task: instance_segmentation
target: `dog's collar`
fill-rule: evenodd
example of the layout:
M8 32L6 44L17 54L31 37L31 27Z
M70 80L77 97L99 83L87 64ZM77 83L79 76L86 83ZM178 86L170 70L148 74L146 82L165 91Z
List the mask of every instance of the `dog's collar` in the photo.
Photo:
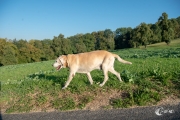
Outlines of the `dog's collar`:
M60 63L63 67L63 64L60 59L61 58L58 58L60 62Z
M66 62L63 64L60 59L61 58L58 58L60 62L60 63L63 67L65 63L65 67L69 67L67 61L67 55L65 55L66 57Z

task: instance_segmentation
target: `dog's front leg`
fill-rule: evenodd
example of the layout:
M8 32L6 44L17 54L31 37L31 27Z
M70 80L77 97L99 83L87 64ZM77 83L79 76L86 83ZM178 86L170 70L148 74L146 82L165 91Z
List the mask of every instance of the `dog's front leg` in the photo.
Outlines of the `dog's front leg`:
M75 75L75 73L70 73L67 81L65 85L62 89L63 89L67 88L72 79Z
M90 73L88 71L87 76L89 80L91 85L93 84L93 81Z

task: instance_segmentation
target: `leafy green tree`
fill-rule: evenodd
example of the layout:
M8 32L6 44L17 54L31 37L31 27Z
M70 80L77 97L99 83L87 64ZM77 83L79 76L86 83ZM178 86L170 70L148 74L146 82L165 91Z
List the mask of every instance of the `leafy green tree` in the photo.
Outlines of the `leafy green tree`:
M146 49L147 44L149 44L152 40L153 33L149 26L145 23L141 23L139 26L134 29L133 34L133 38L132 36L133 41L136 45L136 47L140 45L144 45Z
M29 43L30 44L39 49L43 49L43 45L41 41L39 40L30 40Z
M104 31L99 31L95 34L96 38L96 50L101 50L105 49L106 50L107 49L106 44L104 41L105 41L103 35L104 35Z
M115 46L114 38L114 34L110 29L106 29L104 32L105 42L106 42L107 50L114 50Z
M129 28L122 27L124 28L117 28L115 32L115 36L114 40L115 42L115 49L120 49L127 48L131 47L129 43L129 42L131 38L131 34L132 28L128 27Z
M40 53L41 51L39 58L40 56L41 61L42 60L45 53L44 53L42 41L38 40L30 40L28 43L36 48L40 50Z
M11 42L6 40L7 39L0 39L0 66L7 65L17 64L18 62L18 57L17 59L18 54L18 50L16 46Z
M180 37L180 25L177 20L178 19L171 19L169 20L172 30L173 28L174 33L172 34L174 38L175 39ZM173 39L173 38L172 37L172 39Z
M18 49L19 49L23 47L25 47L28 42L25 40L21 39L17 41L16 38L14 41L13 39L13 44L15 44Z
M131 47L136 48L140 46L141 45L140 40L141 36L140 32L139 32L137 27L133 29L132 33L132 37L130 41L130 43Z
M83 39L83 34L79 34L72 36L67 39L71 39L70 40L72 44L70 45L72 45L72 49L73 53L78 53L87 52L87 49L85 44L83 40L84 38Z
M160 16L158 20L159 26L161 27L162 33L161 31L162 41L163 41L167 43L167 45L169 45L174 36L174 32L172 28L171 29L172 25L170 21L168 21L168 14L164 12L163 14L162 12L162 16Z
M43 50L42 48L43 54L41 57L41 60L44 60L42 61L46 60L50 60L55 58L53 50L51 47L52 45L52 40L48 39L44 39L43 41L42 39Z
M77 53L80 53L87 52L86 46L83 41L83 34L79 34L75 35L75 42L74 40L75 44L74 43Z
M180 16L176 18L177 21L180 26Z
M73 36L71 36L66 39L69 39L71 44L69 45L71 45L72 53L77 53L77 50L75 44L77 43L78 39L77 35Z
M61 48L62 54L71 54L72 52L71 43L72 42L68 39L63 38L61 41L62 41L61 44Z
M20 61L20 63L27 63L36 62L40 61L41 55L41 50L28 43L26 43L25 46L20 48L19 51L21 56L19 57Z
M86 34L85 34L82 36L83 38L82 37L83 41L84 45L85 44L87 51L91 51L95 50L95 43L96 41L95 36L91 35L93 34L88 33Z
M18 62L17 56L18 52L17 54L17 49L15 45L11 44L7 43L9 44L6 44L5 48L4 46L4 51L3 58L1 62L1 64L6 65L11 65L19 63Z
M152 31L153 32L152 39L150 42L152 43L156 43L161 42L161 30L157 23L156 24L152 24L150 27L150 28Z
M51 47L53 49L55 56L59 56L59 55L72 53L71 43L69 42L72 42L68 39L64 38L64 35L60 34L58 37L54 37Z
M92 32L91 35L94 36L95 40L95 50L99 50L100 44L100 42L98 38L99 34L99 32Z
M4 65L3 64L2 61L4 53L4 48L6 44L6 40L2 38L0 38L0 66Z
M106 31L98 31L96 34L94 31L93 35L94 35L96 39L96 43L95 48L97 50L113 50L115 46L114 43L115 45L114 38L114 33L109 29L104 30Z
M141 40L141 41L145 47L146 49L147 44L149 44L151 42L153 33L149 26L145 23L142 23L140 26Z
M52 48L55 55L56 56L62 55L61 47L62 41L60 40L64 38L64 35L60 34L58 37L54 36L53 41L51 48Z
M15 38L13 41L14 45L16 45L16 47L17 47L19 52L18 57L18 63L25 63L29 62L25 59L27 59L25 55L24 57L24 53L23 55L21 50L23 47L25 51L26 49L26 44L29 43L25 40L21 39L17 41Z
M41 54L42 54L40 49L35 47L37 42L38 44L39 42L40 41L31 40L28 42L25 40L22 39L18 41L14 40L13 41L13 42L17 47L19 51L18 58L18 63L26 63L37 62L41 60Z

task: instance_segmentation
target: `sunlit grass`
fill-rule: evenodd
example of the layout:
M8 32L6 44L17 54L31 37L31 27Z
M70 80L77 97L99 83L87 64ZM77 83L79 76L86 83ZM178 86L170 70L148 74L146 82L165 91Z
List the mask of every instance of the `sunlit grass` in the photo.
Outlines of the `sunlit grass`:
M3 110L8 113L17 112L27 112L40 110L41 111L45 111L54 109L61 110L83 109L89 103L96 99L95 95L96 96L104 92L108 92L114 90L122 91L122 94L126 94L123 97L120 95L115 98L109 100L109 105L115 108L130 107L136 105L141 106L149 104L155 104L159 101L166 96L171 95L175 95L180 97L179 91L180 89L180 64L179 60L180 56L180 47L172 47L160 48L152 47L145 49L130 49L114 51L114 52L124 59L132 62L132 65L123 64L116 61L114 65L115 70L119 72L124 82L119 82L115 75L109 73L109 79L105 85L102 88L98 86L104 80L103 71L95 70L91 72L94 82L91 86L85 74L79 74L78 72L66 90L61 90L67 79L69 73L68 69L63 69L57 72L52 66L53 61L47 61L27 64L13 65L8 66L0 67L1 95L0 102Z

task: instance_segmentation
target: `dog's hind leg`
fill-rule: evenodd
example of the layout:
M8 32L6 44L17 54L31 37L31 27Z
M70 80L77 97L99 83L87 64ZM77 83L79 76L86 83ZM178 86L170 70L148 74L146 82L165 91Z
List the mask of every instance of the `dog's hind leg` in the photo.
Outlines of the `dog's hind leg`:
M117 77L120 81L121 83L122 81L120 75L121 74L117 72L117 70L116 72L112 66L109 70L110 72L117 76Z
M89 80L91 85L93 84L93 81L90 73L88 71L87 76Z
M103 83L100 84L100 88L101 87L107 82L108 78L108 71L105 69L103 70L104 74L104 79Z
M101 87L107 82L108 78L108 71L104 70L106 71L102 71L104 72L104 79L103 83L100 84Z

